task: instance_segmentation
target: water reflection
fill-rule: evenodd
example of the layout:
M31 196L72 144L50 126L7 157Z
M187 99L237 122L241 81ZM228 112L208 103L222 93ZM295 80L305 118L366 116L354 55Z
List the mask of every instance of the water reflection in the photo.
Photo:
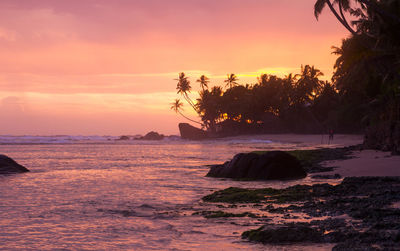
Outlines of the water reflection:
M0 177L0 248L13 249L113 249L158 250L162 249L179 250L258 250L264 250L265 246L252 244L241 240L239 235L244 231L263 222L254 222L250 224L243 219L239 219L235 224L221 220L209 220L192 213L210 206L199 202L201 197L215 190L233 186L259 188L268 186L278 188L300 183L299 181L283 182L241 182L222 179L216 179L204 177L208 170L206 165L224 162L239 152L251 151L255 149L283 149L298 148L296 144L287 145L264 142L233 142L216 141L199 143L182 142L141 144L80 144L0 145L0 152L8 155L29 168L31 173ZM301 182L312 183L310 178ZM305 247L290 247L299 250ZM328 248L329 246L318 246L318 248ZM270 247L279 250L281 247Z

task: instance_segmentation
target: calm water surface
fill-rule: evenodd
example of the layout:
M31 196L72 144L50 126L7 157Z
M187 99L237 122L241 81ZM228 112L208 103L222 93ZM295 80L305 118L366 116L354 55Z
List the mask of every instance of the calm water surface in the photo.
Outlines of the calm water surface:
M249 223L249 219L237 219L234 225L229 219L207 219L193 213L205 210L211 206L201 202L201 197L215 190L232 186L241 187L286 187L297 182L242 182L204 177L208 170L206 165L224 162L237 153L258 150L311 148L304 144L285 144L277 142L250 140L224 140L197 142L170 140L155 142L134 141L124 142L111 141L101 142L82 141L63 143L56 141L34 144L25 142L14 144L12 138L8 137L8 141L0 145L0 153L10 156L28 168L32 172L18 175L0 176L0 249L9 250L61 250L253 250L293 250L328 249L332 246L265 246L242 241L239 235L244 231L258 227L262 222ZM310 183L312 180L306 178L302 183Z

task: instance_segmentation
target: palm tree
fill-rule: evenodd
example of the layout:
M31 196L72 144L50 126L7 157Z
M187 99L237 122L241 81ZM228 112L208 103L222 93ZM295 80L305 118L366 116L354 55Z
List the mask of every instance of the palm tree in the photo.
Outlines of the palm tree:
M222 90L219 86L215 86L210 90L199 91L200 97L197 101L197 107L201 118L205 127L215 133L215 126L218 121L221 117L221 106Z
M181 100L179 99L175 99L175 101L171 103L171 105L170 109L176 112L177 113L178 113L186 119L192 122L202 125L202 123L196 121L191 119L186 116L181 112L183 109L183 103L179 101Z
M263 85L265 85L268 81L268 74L261 74L258 78L257 76L258 84Z
M351 23L356 29L356 33L352 32L352 36L343 40L341 48L334 48L334 54L338 55L333 80L341 95L341 102L350 107L366 107L362 110L357 109L350 115L353 122L357 116L364 114L368 119L369 128L380 128L379 131L384 130L390 131L390 137L382 139L374 130L367 130L366 145L379 146L384 146L395 151L399 151L400 145L395 137L394 128L400 124L400 23L399 0L330 0L318 0L315 4L314 13L317 18L326 4L340 21L348 30L349 25L344 17L343 12L349 13L355 20ZM349 2L358 4L359 8L348 8ZM338 4L340 14L332 7L333 4ZM379 104L379 108L373 108L371 104Z
M345 17L344 12L348 13L352 16L357 18L358 20L352 22L353 26L358 22L366 20L368 16L374 15L378 15L380 19L386 20L387 22L394 23L399 26L400 22L400 16L397 15L388 11L392 8L385 8L384 4L390 5L396 1L384 1L358 0L353 0L353 5L357 4L361 7L357 8L351 8L350 0L333 0L333 3L329 0L316 0L314 7L314 14L317 19L326 5L330 8L331 11L343 26L348 30L354 35L360 34L360 32L353 29ZM338 5L339 14L334 7L335 4L339 4Z
M191 89L190 82L184 72L180 72L179 75L178 79L173 79L178 81L177 87L178 93L177 91L178 95L180 93L183 95L190 91Z
M181 72L179 75L178 79L173 79L178 81L176 89L178 90L177 93L182 95L184 98L195 111L197 112L195 105L191 99L190 98L188 94L188 92L189 94L191 89L190 82L184 72Z
M317 0L314 6L314 14L317 19L326 5L330 8L331 11L343 26L354 35L358 34L357 33L350 25L344 15L344 11L348 11L352 10L350 7L350 1L348 0L335 0L332 2L329 0ZM339 10L340 14L337 12L333 5L338 4L339 6ZM356 0L355 0L357 2L361 2Z
M302 64L301 69L301 73L295 75L295 78L299 78L295 86L295 90L294 101L295 103L304 104L311 101L316 97L319 92L321 88L322 82L318 79L324 74L313 66L306 65L304 67Z
M231 88L238 85L237 81L239 80L235 74L232 73L227 75L227 79L223 81L227 84L226 85L225 87L229 86L229 88Z
M202 75L196 82L200 83L200 87L201 87L203 91L207 89L208 89L209 78L204 75Z

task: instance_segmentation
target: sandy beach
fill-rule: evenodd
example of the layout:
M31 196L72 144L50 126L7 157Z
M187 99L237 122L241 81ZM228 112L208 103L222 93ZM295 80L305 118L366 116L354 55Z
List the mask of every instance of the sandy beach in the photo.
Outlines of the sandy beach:
M363 142L363 135L353 134L340 134L334 135L334 140L329 143L329 136L326 134L322 135L318 134L264 134L260 135L248 135L242 136L232 137L232 139L251 139L266 140L270 140L275 142L290 143L301 143L317 145L322 145L325 147L342 147L360 144L364 143Z
M393 156L390 152L386 152L371 150L362 150L360 151L353 151L351 159L343 160L328 161L322 164L328 167L336 167L334 171L330 172L318 173L323 175L336 174L337 173L344 177L349 177L354 176L358 177L363 176L400 176L400 156ZM334 135L334 140L328 144L328 135L314 135L292 134L267 134L253 136L255 135L233 137L236 139L248 139L248 138L264 140L270 140L275 142L290 143L303 143L320 147L327 147L331 148L336 147L344 147L361 144L363 143L363 135L341 134Z
M364 176L400 176L400 156L393 156L390 152L386 152L371 150L363 150L361 151L356 151L352 153L352 159L331 161L323 163L326 166L333 167L337 167L334 171L323 173L326 174L333 174L337 173L344 177L349 177L353 176L357 177Z
M348 177L355 176L353 177L370 176L400 176L400 156L393 156L390 152L386 152L371 150L363 150L359 151L353 151L351 159L344 160L328 161L324 163L325 166L330 167L337 167L334 171L322 173L326 175L339 173L343 177ZM288 134L280 134L278 135L262 135L263 138L283 142L300 142L320 145L322 140L322 145L326 145L328 140L328 135L310 135ZM363 135L351 135L339 134L334 136L334 139L328 147L344 147L363 143Z

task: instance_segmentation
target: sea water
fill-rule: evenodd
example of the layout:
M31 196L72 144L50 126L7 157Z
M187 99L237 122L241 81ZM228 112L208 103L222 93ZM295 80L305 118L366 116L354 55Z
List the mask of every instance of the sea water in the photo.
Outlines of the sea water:
M207 219L197 213L214 206L201 201L202 197L216 190L233 186L251 188L271 187L280 188L295 184L315 182L308 178L300 181L282 182L247 182L205 177L210 164L222 163L230 159L237 153L258 150L283 150L313 148L319 146L296 143L284 143L252 138L236 138L205 141L186 141L175 138L158 141L139 141L135 140L119 141L117 137L105 136L45 136L0 136L0 154L6 154L32 171L28 173L0 176L0 249L9 250L204 250L290 250L330 249L330 245L266 246L242 240L240 236L243 231L257 228L264 223L244 218L233 221L229 219Z

